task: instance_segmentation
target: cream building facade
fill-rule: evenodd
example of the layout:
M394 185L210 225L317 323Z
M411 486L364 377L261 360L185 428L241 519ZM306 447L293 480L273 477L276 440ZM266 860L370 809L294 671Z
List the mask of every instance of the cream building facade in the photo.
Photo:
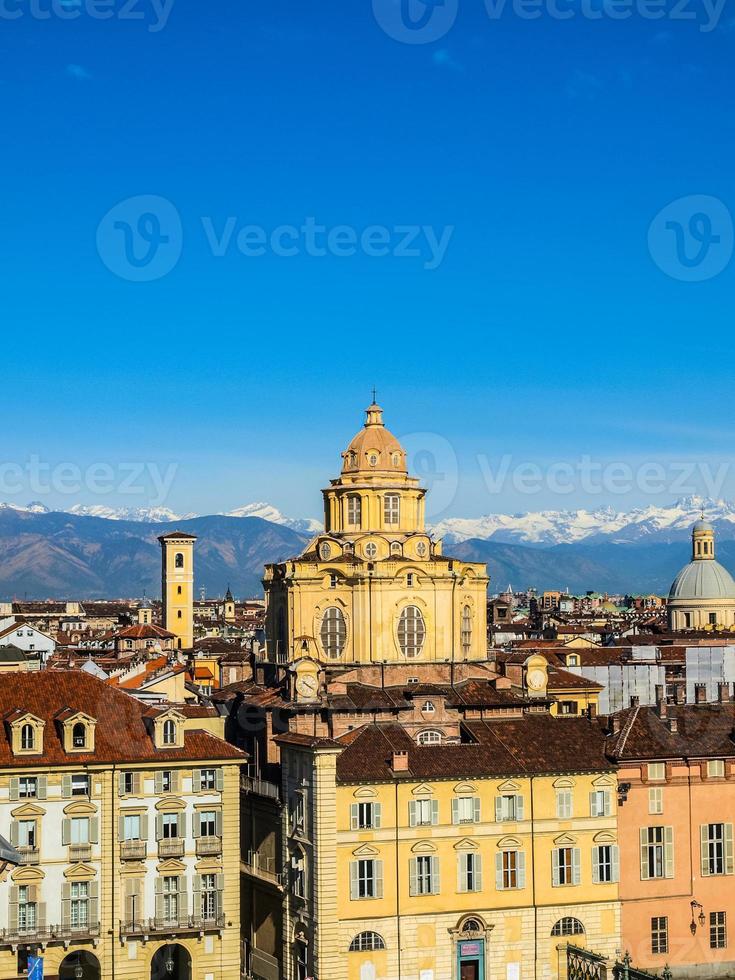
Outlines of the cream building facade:
M715 558L715 531L713 526L703 518L692 527L692 561L680 571L671 587L667 605L669 626L672 630L707 629L735 629L735 581L730 573Z

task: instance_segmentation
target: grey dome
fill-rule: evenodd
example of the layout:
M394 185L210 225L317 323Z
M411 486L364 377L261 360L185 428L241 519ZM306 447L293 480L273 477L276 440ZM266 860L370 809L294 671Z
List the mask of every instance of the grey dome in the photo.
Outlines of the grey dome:
M731 599L735 603L735 581L729 572L720 564L713 560L697 560L690 563L681 570L672 584L668 600L714 600Z
M714 532L714 526L703 518L695 523L693 527L693 532L698 532L705 531Z

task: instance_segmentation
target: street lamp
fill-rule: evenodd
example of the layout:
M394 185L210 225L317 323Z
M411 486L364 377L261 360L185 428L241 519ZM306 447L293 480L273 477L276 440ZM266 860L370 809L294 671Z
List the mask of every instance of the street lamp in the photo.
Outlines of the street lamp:
M174 962L173 957L170 951L169 952L167 958L165 962L165 969L168 974L173 974L174 968L175 966Z
M696 933L697 929L697 920L700 927L704 927L706 920L702 904L693 899L690 903L691 911L691 917L690 930L693 937ZM695 911L699 908L699 914L695 922Z
M78 962L74 970L75 980L83 980L83 976L84 972L81 962Z

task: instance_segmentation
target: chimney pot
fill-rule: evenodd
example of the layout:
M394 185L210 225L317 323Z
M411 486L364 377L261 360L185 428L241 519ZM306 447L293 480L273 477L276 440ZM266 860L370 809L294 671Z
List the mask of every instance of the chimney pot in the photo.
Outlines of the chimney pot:
M638 707L640 703L640 699L639 696L631 696L630 699L630 704L631 708Z
M731 699L730 687L729 683L725 682L721 682L718 686L718 696L720 702L729 702Z
M676 718L671 717L668 720L669 731L672 733L678 733L678 722Z
M619 714L612 715L612 734L618 734L621 729L621 720Z
M703 684L695 684L695 700L696 704L704 704L706 701L706 686Z
M392 768L393 772L407 772L409 768L409 761L408 752L404 750L399 751L394 751L392 757Z
M657 713L661 719L665 719L667 716L667 704L665 700L662 699L657 702Z

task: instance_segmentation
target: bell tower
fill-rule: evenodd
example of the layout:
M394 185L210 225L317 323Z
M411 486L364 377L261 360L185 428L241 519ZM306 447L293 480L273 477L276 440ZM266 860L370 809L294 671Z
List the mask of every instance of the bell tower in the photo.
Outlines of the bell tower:
M714 528L710 523L705 520L703 515L701 520L697 521L693 527L692 534L692 561L715 560L715 533Z
M177 645L178 649L189 649L193 647L194 551L195 535L174 531L158 538L162 549L162 579L163 625L166 630L175 634L178 640Z

